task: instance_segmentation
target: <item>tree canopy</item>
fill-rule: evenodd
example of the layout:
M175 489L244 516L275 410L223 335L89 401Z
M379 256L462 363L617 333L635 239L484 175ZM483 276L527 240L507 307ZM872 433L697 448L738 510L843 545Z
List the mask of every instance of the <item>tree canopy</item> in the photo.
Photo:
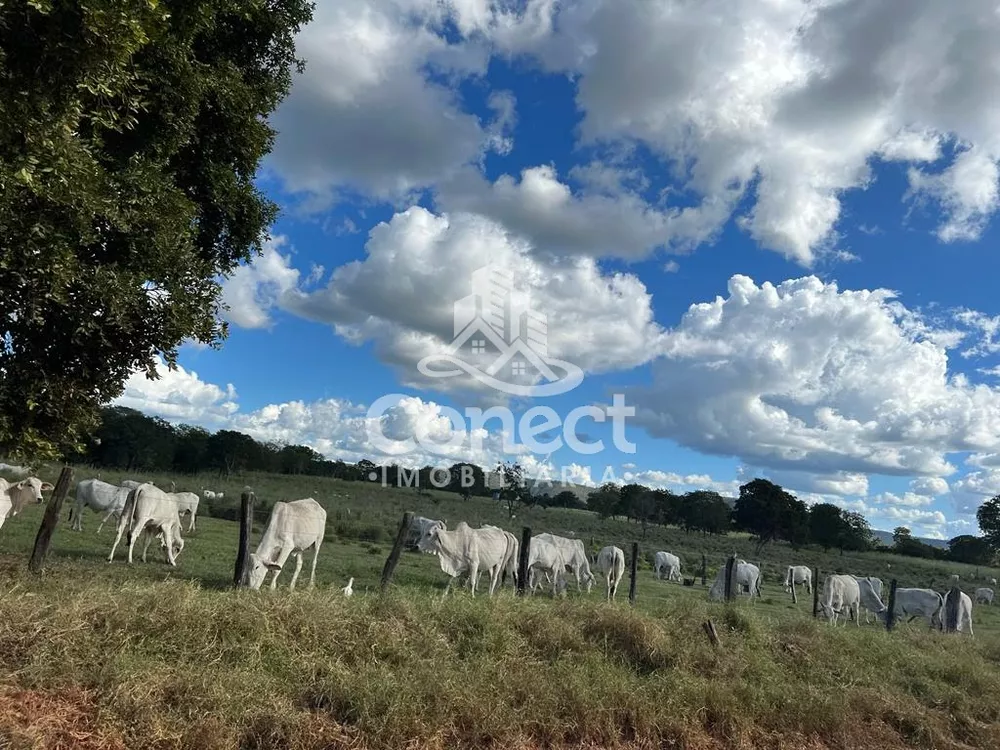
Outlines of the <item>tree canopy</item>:
M275 133L265 120L287 94L293 71L303 65L295 56L294 33L312 18L312 4L306 0L191 0L163 3L152 0L37 0L0 4L0 296L0 450L10 455L54 456L96 425L99 406L121 394L126 377L140 368L154 376L157 354L173 366L179 345L188 338L217 347L227 332L220 319L220 278L259 253L278 209L253 184L259 161L271 149Z

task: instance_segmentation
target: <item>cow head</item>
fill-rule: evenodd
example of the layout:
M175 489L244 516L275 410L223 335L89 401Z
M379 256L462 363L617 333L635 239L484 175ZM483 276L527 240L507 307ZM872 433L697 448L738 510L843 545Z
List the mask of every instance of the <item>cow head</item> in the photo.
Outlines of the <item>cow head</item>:
M442 530L441 526L437 525L427 528L418 541L417 546L421 552L429 553L433 553L437 551L438 534Z
M255 553L250 553L249 587L253 590L259 590L265 579L267 572L281 570L281 566L265 560Z
M54 490L54 486L35 477L29 477L11 485L8 490L12 506L9 516L13 516L27 505L34 503L41 503L43 499L42 492Z

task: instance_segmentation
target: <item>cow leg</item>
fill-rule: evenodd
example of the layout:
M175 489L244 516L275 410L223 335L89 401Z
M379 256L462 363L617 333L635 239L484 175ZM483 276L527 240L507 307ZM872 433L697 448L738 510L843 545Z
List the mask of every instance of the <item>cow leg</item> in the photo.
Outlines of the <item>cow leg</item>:
M471 594L474 599L475 595L476 585L478 583L479 571L479 562L475 558L470 565L470 578Z
M195 528L195 512L191 511L190 515L190 519L189 526L187 531L192 532Z
M114 554L124 532L127 521L127 516L123 513L118 522L117 527L117 534L108 558L109 563L113 561ZM0 526L2 526L3 519L0 517Z
M314 546L314 553L311 566L309 588L312 589L315 585L315 575L319 549L320 548L321 540L317 540Z
M115 514L115 510L111 509L103 516L96 533L100 534L104 524Z
M295 585L300 574L303 563L303 554L301 550L295 553L296 559L296 566L290 583L289 590L294 590Z
M131 538L128 549L128 563L133 564L133 551L138 539L139 535L142 534L151 519L147 517L140 517L133 528L133 532Z
M143 547L142 558L142 562L145 563L147 562L147 552L153 538L153 534L149 532L151 530L147 530L142 533L145 538L145 542Z

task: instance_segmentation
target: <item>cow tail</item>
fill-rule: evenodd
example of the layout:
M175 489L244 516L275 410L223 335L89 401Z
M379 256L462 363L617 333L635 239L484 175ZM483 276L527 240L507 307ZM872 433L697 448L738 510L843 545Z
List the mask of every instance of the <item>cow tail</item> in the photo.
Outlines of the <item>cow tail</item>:
M131 546L133 537L133 531L132 526L134 519L134 514L138 499L139 489L135 488L130 491L127 498L126 503L122 511L121 520L126 523L127 535L127 544Z

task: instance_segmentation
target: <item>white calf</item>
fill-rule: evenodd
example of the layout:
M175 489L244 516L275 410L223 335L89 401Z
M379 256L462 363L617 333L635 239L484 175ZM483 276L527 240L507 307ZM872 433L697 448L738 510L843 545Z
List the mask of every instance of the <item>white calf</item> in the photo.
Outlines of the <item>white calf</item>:
M184 542L180 534L181 528L176 501L163 491L151 484L143 484L138 488L129 492L129 496L117 525L117 534L107 561L112 562L117 547L124 532L128 529L128 553L127 560L130 565L133 561L133 549L140 534L146 532L147 536L143 554L144 561L149 544L156 533L161 531L166 549L167 562L172 566L176 566L175 540L182 551Z
M792 585L798 585L805 584L808 593L812 594L812 572L810 568L806 566L788 566L784 584L786 593L792 593Z
M682 580L680 571L681 567L681 561L676 555L663 551L658 551L654 556L654 572L657 579L662 579L665 571L667 580L680 582Z
M290 502L276 502L273 508L261 540L256 549L250 556L249 584L251 589L259 590L269 570L274 573L270 586L272 590L277 588L277 579L287 559L293 553L296 557L296 566L289 588L293 590L300 574L303 562L302 556L304 551L312 547L314 551L309 586L315 586L315 573L319 550L325 534L327 514L324 508L311 497Z
M625 556L623 550L616 546L606 546L599 551L594 567L604 576L606 584L606 595L607 601L613 601L624 573L625 565Z

